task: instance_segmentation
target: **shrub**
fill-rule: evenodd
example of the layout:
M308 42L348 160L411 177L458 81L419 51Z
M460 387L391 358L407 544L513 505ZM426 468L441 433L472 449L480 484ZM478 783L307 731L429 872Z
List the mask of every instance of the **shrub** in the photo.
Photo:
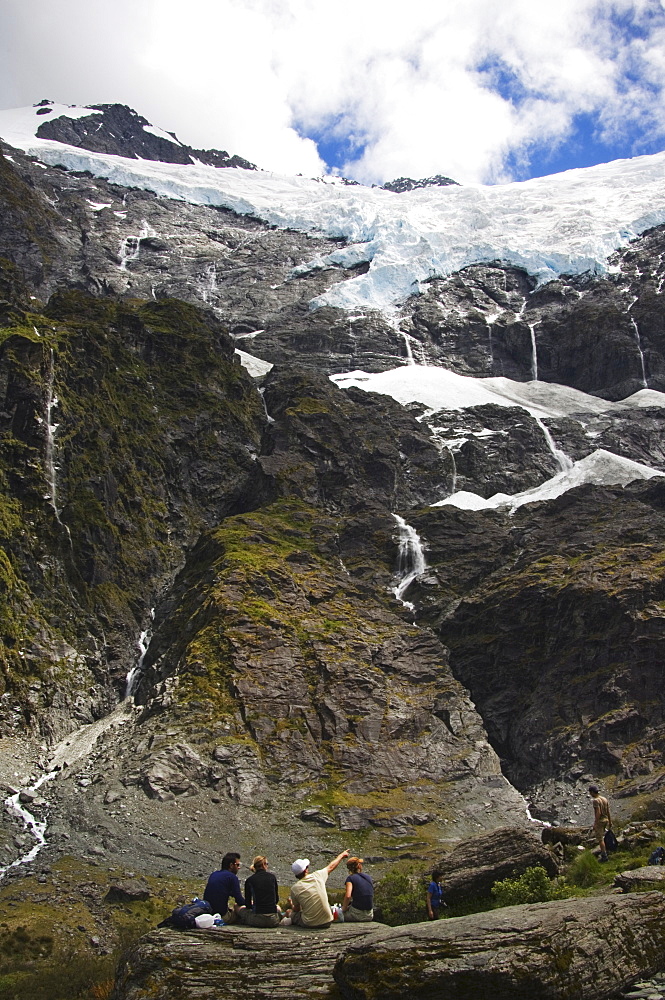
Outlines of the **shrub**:
M423 921L426 917L426 890L421 876L413 872L393 870L383 877L377 884L375 888L374 905L375 909L380 909L381 921L392 926Z
M524 874L514 879L506 879L496 882L492 887L491 892L495 899L496 905L500 907L528 903L542 902L566 897L566 891L555 882L550 880L543 866L535 866L526 869Z
M600 881L603 874L600 863L595 855L590 851L586 850L578 855L571 864L566 874L566 879L570 884L583 888L588 888Z

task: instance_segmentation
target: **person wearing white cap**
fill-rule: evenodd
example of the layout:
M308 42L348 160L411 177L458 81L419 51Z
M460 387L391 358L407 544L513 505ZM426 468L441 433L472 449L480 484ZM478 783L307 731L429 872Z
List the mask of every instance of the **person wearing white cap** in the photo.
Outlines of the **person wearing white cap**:
M311 928L322 928L330 926L333 920L333 915L327 898L326 885L328 877L337 867L343 859L349 856L349 850L341 853L324 868L313 872L309 871L310 859L297 859L291 866L297 880L291 888L292 909L287 911L287 915L293 924Z

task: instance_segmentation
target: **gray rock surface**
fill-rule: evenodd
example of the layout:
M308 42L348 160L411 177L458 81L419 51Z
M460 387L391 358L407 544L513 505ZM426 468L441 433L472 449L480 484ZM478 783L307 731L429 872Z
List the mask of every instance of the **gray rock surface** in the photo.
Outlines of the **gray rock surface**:
M153 931L142 938L119 971L112 1000L172 1000L198 1000L202 997L241 997L247 1000L293 999L308 996L327 997L334 987L333 970L336 958L350 943L374 935L381 924L333 924L329 929L311 930L294 927L278 928L265 931L255 928L225 927L219 930L180 932L163 929Z
M536 835L530 831L516 828L503 828L461 843L437 865L443 876L444 900L449 903L457 902L470 898L489 895L492 885L498 880L521 875L530 867L542 866L550 877L557 875L559 870L557 860Z
M574 1000L601 1000L629 986L637 977L650 975L665 968L665 895L657 891L647 894L579 899L510 907L469 916L379 931L376 935L350 945L336 963L335 978L345 1000L476 1000L495 997L505 1000Z
M619 873L615 876L615 880L614 884L625 892L629 892L644 889L656 889L665 890L665 866L657 865L649 865L640 868Z

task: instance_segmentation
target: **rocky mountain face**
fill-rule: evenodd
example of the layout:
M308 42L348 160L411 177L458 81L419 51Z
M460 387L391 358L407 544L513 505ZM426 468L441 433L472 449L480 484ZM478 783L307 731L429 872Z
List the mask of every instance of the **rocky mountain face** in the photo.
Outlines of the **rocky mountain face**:
M356 369L378 373L413 361L466 375L555 382L613 402L645 388L665 390L662 266L665 232L653 229L616 256L609 277L563 278L537 289L528 274L496 262L432 280L394 316L309 307L310 299L367 267L310 266L339 246L330 237L272 228L255 218L157 196L48 166L5 146L0 162L0 462L2 739L19 760L0 775L7 786L31 785L39 770L60 769L32 810L45 823L49 851L132 858L147 871L206 871L217 862L221 839L247 854L267 846L285 882L292 853L337 852L342 834L379 865L397 857L434 858L460 837L501 826L528 826L525 795L533 814L558 823L585 822L587 781L602 780L623 816L659 812L665 780L665 725L662 687L665 487L660 477L623 487L586 485L513 512L429 506L461 488L484 497L534 488L599 448L665 472L661 407L592 407L541 420L518 405L431 409L332 383L329 375ZM94 149L148 156L134 145L137 129L159 159L165 147L200 155L145 131L143 120L116 105L99 109L119 145L101 128ZM4 856L11 862L31 843L14 809L3 814ZM90 142L89 118L58 125L44 117L52 140ZM424 563L406 590L415 547ZM237 350L253 357L250 375Z
M39 137L64 143L88 150L116 155L171 163L190 164L197 161L218 168L239 167L245 169L256 169L255 165L237 155L230 156L226 151L195 149L181 143L173 133L164 133L150 125L147 120L125 105L115 104L91 105L100 114L88 115L83 118L47 117L52 111L51 102L43 100L37 114L44 117L36 133Z

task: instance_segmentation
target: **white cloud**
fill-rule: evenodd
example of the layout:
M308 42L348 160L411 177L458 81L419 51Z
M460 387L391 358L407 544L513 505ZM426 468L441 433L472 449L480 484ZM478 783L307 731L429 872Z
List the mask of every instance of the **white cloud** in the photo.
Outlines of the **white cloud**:
M226 0L94 0L3 0L0 19L0 104L6 107L47 98L73 103L124 102L193 145L224 148L277 171L319 174L324 167L308 131L348 141L345 172L368 182L405 174L420 176L442 172L465 182L506 179L506 162L525 164L538 144L554 148L568 139L580 112L595 116L603 142L626 136L630 151L640 151L641 137L665 136L665 14L662 0L557 0L556 4L527 0L410 0L408 6L393 7L382 0Z

